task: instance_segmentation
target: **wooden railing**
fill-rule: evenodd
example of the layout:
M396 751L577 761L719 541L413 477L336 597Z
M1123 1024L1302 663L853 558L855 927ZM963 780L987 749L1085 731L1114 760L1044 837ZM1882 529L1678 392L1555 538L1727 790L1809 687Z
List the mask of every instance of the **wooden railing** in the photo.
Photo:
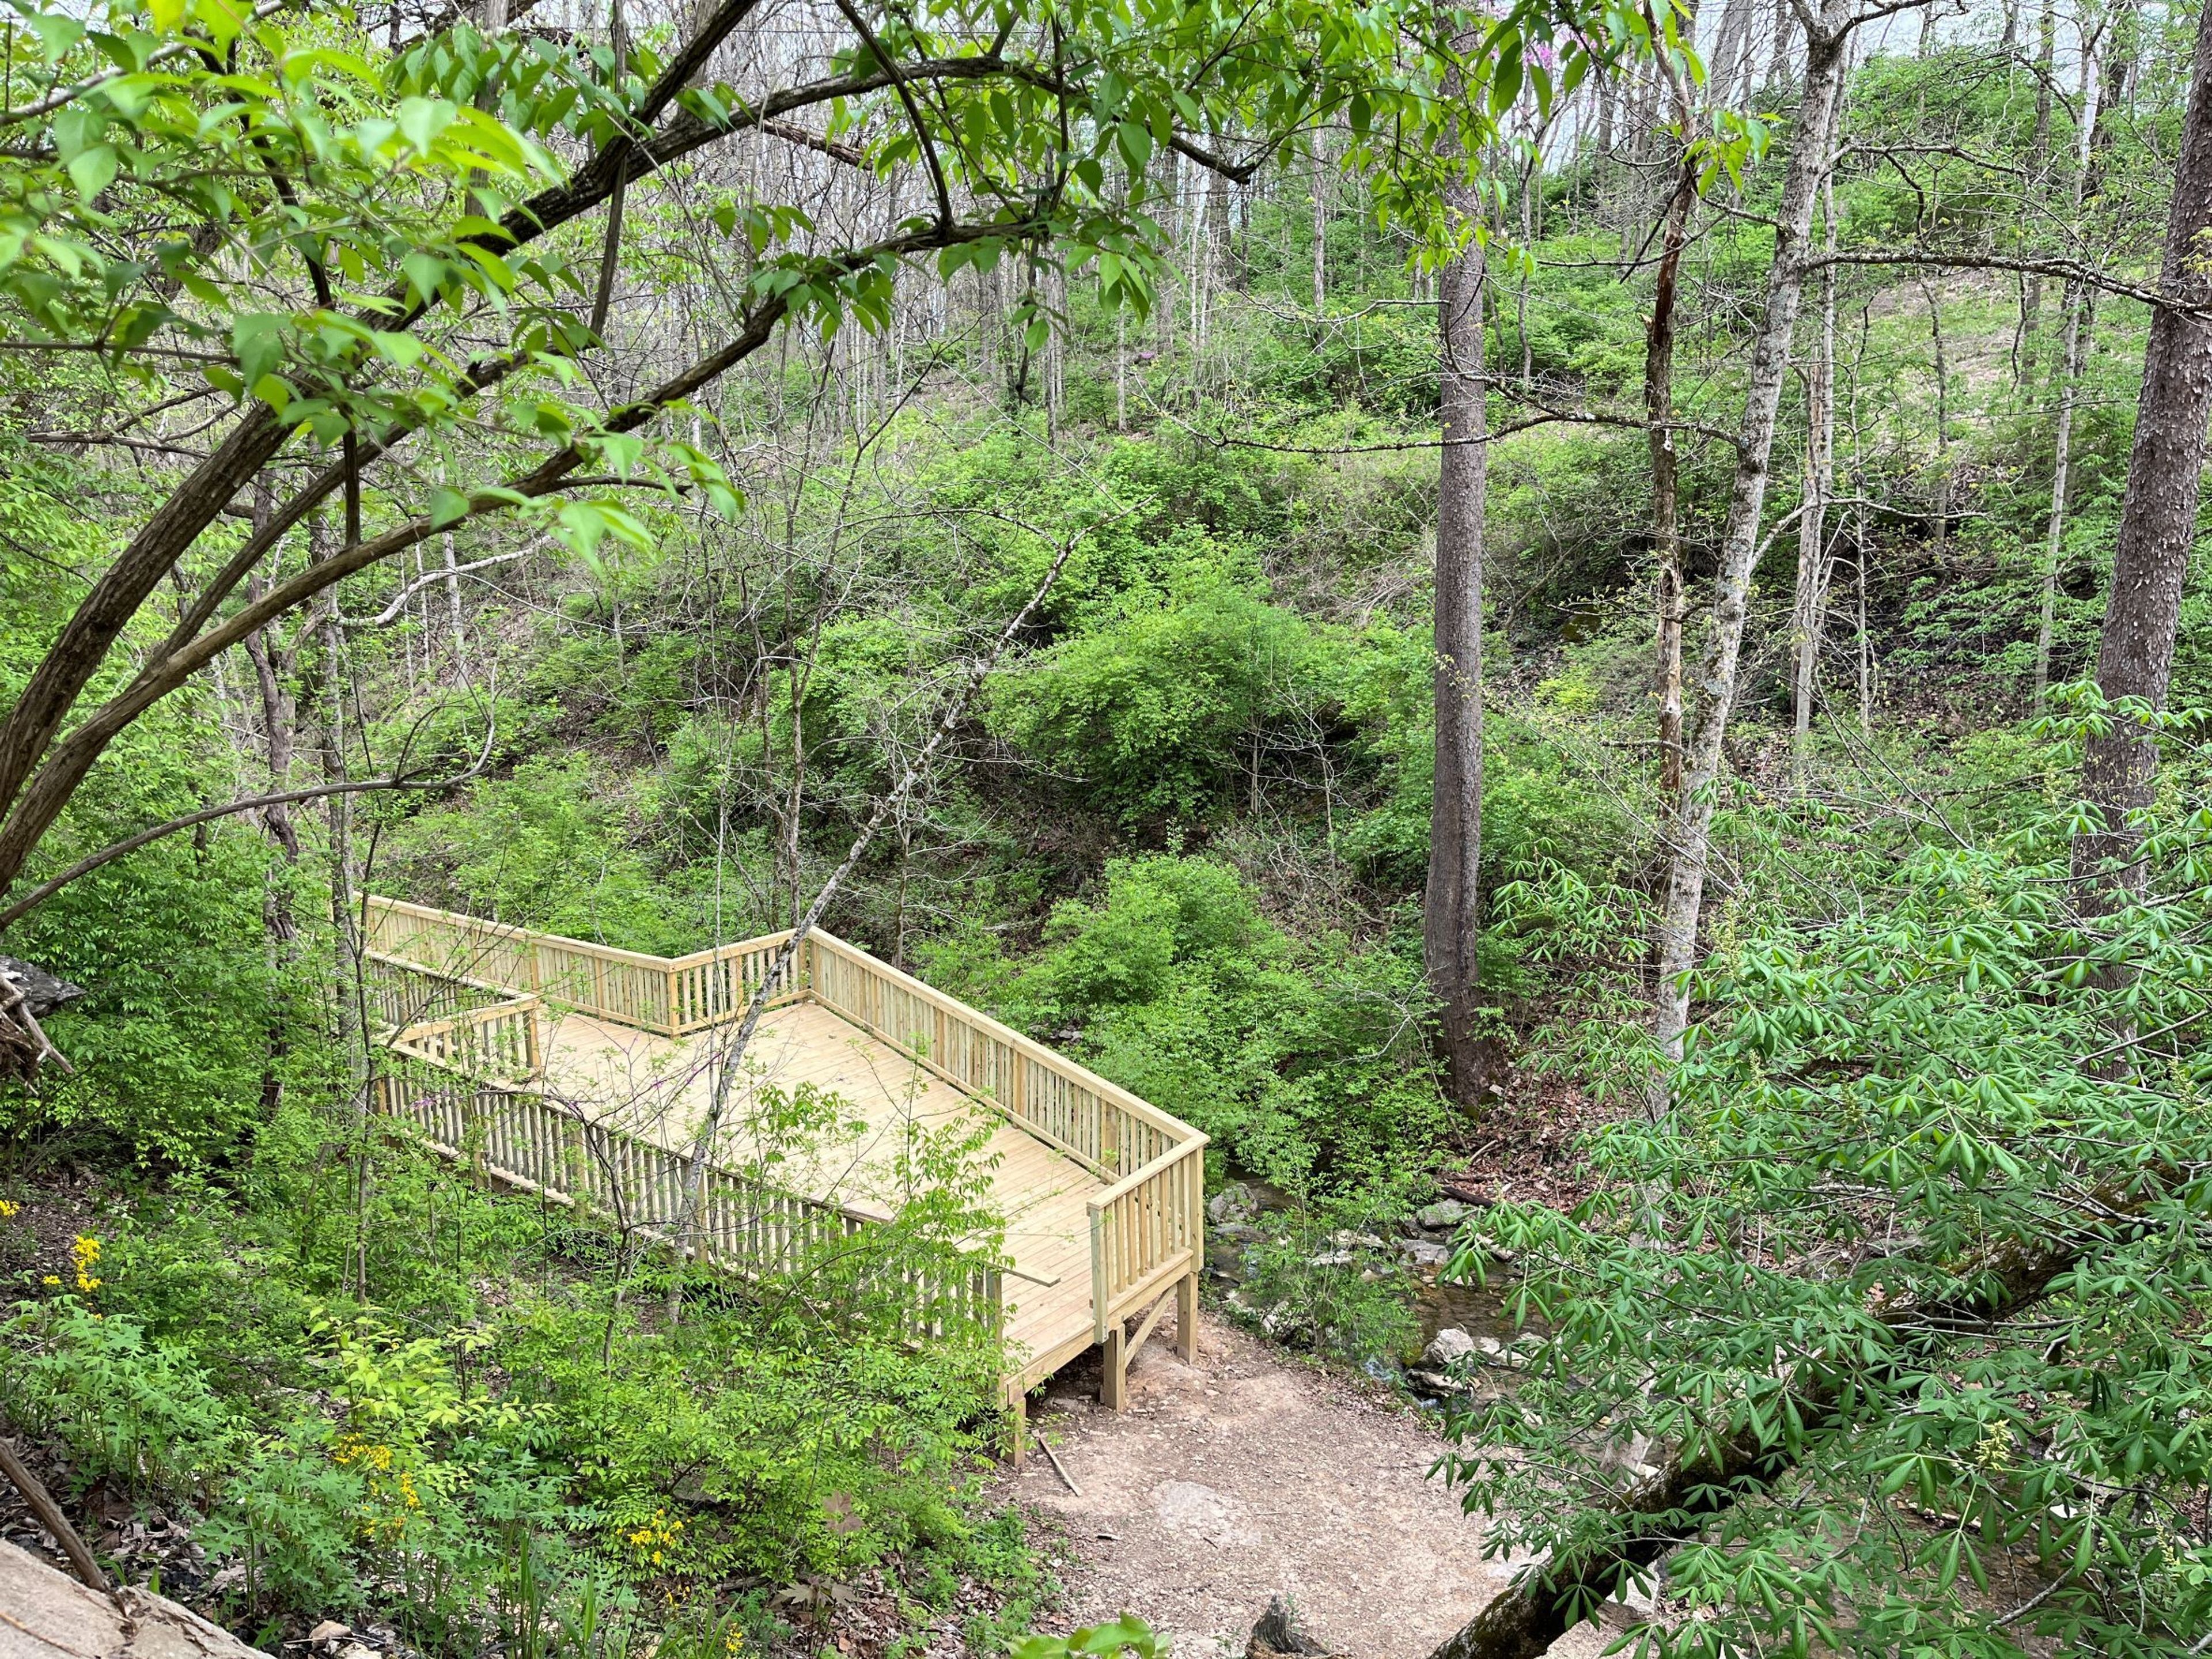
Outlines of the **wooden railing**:
M669 990L672 1032L680 1036L721 1024L741 1014L772 968L776 957L791 936L789 930L676 958L670 963ZM799 1000L805 994L801 963L794 960L787 982L769 1006Z
M540 1000L533 996L516 999L439 1020L422 1023L393 1034L389 1045L397 1051L477 1076L518 1083L535 1082L543 1073Z
M1206 1141L1196 1130L1052 1050L842 940L817 931L806 941L806 983L812 998L918 1059L927 1067L970 1094L984 1097L1028 1132L1108 1179L1148 1165L1176 1147Z
M817 929L807 937L771 1005L810 998L905 1052L927 1070L994 1107L1029 1133L1112 1184L1090 1201L1093 1317L1102 1341L1109 1324L1203 1261L1203 1134L1081 1066L843 941ZM419 971L506 996L517 993L677 1038L732 1018L746 1006L791 935L776 933L671 960L544 934L372 895L364 901L373 951ZM634 1157L651 1164L671 1155L640 1141ZM517 1178L544 1187L540 1177L522 1170Z
M477 981L453 979L432 973L415 964L372 951L364 954L363 968L370 1017L386 1043L398 1051L481 1076L514 1082L532 1082L544 1072L543 1006L540 999Z
M504 1085L419 1053L397 1061L376 1079L380 1111L414 1127L433 1150L502 1182L649 1237L665 1238L680 1209L688 1156L617 1128L588 1121L534 1090ZM903 1262L876 1271L868 1264L863 1232L884 1218L784 1191L738 1170L708 1167L696 1227L687 1238L685 1252L717 1267L750 1277L796 1271L830 1261L849 1242L863 1293L896 1301L905 1327L915 1334L937 1334L956 1321L996 1329L1004 1314L999 1270L971 1258L937 1270Z
M1197 1272L1203 1261L1203 1150L1207 1138L1194 1133L1192 1139L1173 1146L1089 1201L1095 1340L1104 1342L1109 1327L1164 1291L1185 1273Z
M364 900L368 945L371 952L416 965L438 975L540 996L546 1001L639 1029L678 1036L721 1023L744 1008L790 933L774 934L671 959L529 930L370 894ZM773 1001L790 1001L803 994L795 963L793 980Z
M440 1019L514 1000L517 993L505 986L481 980L431 971L412 962L372 949L364 952L362 977L370 1021L389 1030L404 1030L427 1021Z

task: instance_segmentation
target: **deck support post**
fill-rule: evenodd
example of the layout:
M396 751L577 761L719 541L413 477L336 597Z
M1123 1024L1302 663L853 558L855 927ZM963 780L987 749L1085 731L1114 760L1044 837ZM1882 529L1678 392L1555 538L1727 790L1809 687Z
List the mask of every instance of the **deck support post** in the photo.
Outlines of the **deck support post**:
M1129 1358L1129 1350L1125 1326L1118 1319L1109 1326L1103 1350L1103 1364L1101 1388L1101 1402L1107 1409L1118 1413L1127 1410L1127 1374Z
M1179 1280L1176 1291L1178 1323L1176 1345L1178 1356L1187 1364L1195 1363L1197 1353L1199 1276L1194 1270Z
M1026 1455L1026 1392L1018 1380L1013 1390L1008 1409L1007 1431L1008 1462L1018 1472L1024 1466Z

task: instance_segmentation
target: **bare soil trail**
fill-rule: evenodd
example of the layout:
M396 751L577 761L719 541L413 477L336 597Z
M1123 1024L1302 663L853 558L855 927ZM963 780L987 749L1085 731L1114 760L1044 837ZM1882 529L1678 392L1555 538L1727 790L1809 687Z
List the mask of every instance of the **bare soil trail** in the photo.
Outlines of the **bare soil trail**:
M1482 1558L1483 1527L1429 1471L1444 1443L1431 1426L1380 1393L1295 1362L1213 1316L1202 1315L1197 1363L1185 1365L1170 1346L1172 1319L1132 1363L1130 1410L1117 1415L1097 1406L1096 1361L1060 1372L1031 1419L1081 1493L1072 1492L1042 1451L1002 1478L1006 1494L1063 1531L1069 1558L1060 1622L1071 1627L1133 1612L1168 1638L1173 1659L1243 1656L1254 1622L1273 1595L1288 1595L1313 1638L1346 1659L1420 1659L1506 1585L1516 1565ZM1584 1625L1552 1649L1556 1659L1595 1659L1620 1632Z

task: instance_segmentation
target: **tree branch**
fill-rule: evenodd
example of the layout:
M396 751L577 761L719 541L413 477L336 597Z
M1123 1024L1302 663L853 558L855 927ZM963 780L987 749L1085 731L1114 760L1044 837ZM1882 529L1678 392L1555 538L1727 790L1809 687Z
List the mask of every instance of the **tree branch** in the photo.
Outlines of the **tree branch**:
M2069 260L2014 257L2000 255L1950 254L1917 251L1887 253L1867 251L1847 251L1810 257L1802 262L1808 270L1841 265L1930 267L1942 269L1990 270L2057 276L2151 306L2192 315L2212 315L2212 305L2186 301L2155 289L2110 276L2095 268Z
M489 763L496 732L496 724L487 726L485 740L473 765L461 773L434 780L410 780L397 776L321 786L248 798L202 809L140 831L78 861L0 910L0 932L74 881L154 842L195 826L240 813L338 796L376 791L437 790L457 787L483 775Z

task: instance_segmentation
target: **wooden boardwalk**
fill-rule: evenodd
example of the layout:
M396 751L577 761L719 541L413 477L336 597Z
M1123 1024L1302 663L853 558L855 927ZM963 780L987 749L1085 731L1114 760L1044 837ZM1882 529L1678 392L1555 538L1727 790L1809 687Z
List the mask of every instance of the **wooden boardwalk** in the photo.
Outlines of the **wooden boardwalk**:
M1128 1358L1174 1297L1183 1342L1194 1332L1196 1275L1203 1259L1202 1135L1054 1053L832 937L815 934L800 947L794 986L772 1002L732 1087L714 1161L717 1187L705 1253L740 1272L773 1240L847 1234L892 1216L902 1204L902 1151L916 1131L974 1133L990 1174L987 1206L1004 1222L1004 1255L951 1291L998 1322L1007 1356L1004 1396L1018 1413L1027 1390L1093 1345L1104 1348L1103 1399L1119 1409ZM413 1120L455 1155L472 1135L491 1173L553 1197L622 1200L628 1214L673 1213L671 1194L709 1103L731 1013L762 980L784 935L675 959L641 957L373 896L366 902L371 967L385 1040L413 1064L384 1088L385 1109ZM840 1129L789 1149L762 1144L756 1102L810 1085L838 1102ZM574 1143L580 1124L618 1143L618 1155L581 1158Z

